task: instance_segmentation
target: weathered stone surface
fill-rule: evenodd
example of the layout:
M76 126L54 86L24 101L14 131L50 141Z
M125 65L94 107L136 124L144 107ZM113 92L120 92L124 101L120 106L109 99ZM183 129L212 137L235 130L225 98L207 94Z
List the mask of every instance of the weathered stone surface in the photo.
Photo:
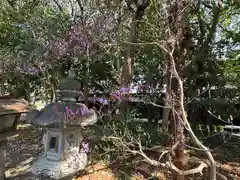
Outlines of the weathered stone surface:
M63 102L63 100L67 100L76 101L79 96L80 96L81 92L80 89L81 91L81 82L76 79L73 77L69 77L65 79L64 79L60 82L59 89L60 98Z
M60 82L60 86L59 90L60 96L60 102L52 103L47 105L39 112L35 111L28 115L29 118L33 124L47 127L47 132L43 138L44 150L45 148L44 154L38 158L32 169L33 174L42 177L39 179L46 179L46 177L50 177L54 179L65 179L70 176L78 172L79 170L84 169L87 164L87 156L85 152L80 152L79 147L82 141L81 126L86 126L93 125L97 120L97 115L94 110L88 109L88 107L81 103L77 103L77 99L81 94L81 83L77 80L70 77Z
M34 124L40 125L43 126L49 126L53 125L57 123L61 120L61 121L65 121L66 124L72 124L84 126L91 125L97 122L97 117L96 113L92 110L88 110L88 113L87 113L83 115L77 115L74 121L70 122L70 121L66 116L66 107L72 111L74 113L75 113L80 109L88 109L85 105L81 103L65 102L60 102L58 103L52 103L48 105L38 113L37 112L37 111L29 113L28 117L26 119L30 120Z
M23 119L24 120L26 120L30 125L32 121L39 115L40 111L36 109L31 110L29 113L27 113Z
M87 164L87 156L86 154L81 152L81 153L78 152L78 148L72 148L66 156L64 160L60 161L54 161L48 160L46 156L44 155L39 157L36 163L33 165L32 170L33 174L38 175L42 175L44 174L51 177L55 179L61 179L71 175L73 175L79 171L80 170L85 168Z

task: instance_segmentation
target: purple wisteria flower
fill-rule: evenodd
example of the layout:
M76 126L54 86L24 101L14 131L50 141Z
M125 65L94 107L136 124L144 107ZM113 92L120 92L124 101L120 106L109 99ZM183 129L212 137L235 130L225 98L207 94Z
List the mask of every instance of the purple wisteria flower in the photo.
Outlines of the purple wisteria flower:
M69 109L66 105L65 109L65 113L68 114L69 114Z
M74 115L76 113L72 113L74 112L66 106L65 109L66 114L70 115Z
M82 145L81 152L88 153L89 151L89 144L84 142L82 142Z
M79 110L81 111L81 115L84 115L82 116L89 114L89 109L85 106L84 106Z
M37 68L31 65L24 64L23 66L17 67L17 69L20 73L24 74L33 75L38 75L40 72L41 71Z
M121 99L121 95L120 92L116 91L118 92L114 92L110 94L110 97L115 100L120 100Z
M121 87L120 90L110 93L110 97L115 100L119 100L123 98L123 96L128 95L132 92L132 89L129 87Z
M127 87L128 88L124 87L121 87L119 91L121 93L130 93L131 92L131 88Z
M39 73L40 70L34 67L29 67L25 70L30 74L35 75Z
M83 108L78 108L76 112L76 115L79 116L84 116L89 114L89 109L85 106L81 107Z
M103 98L96 98L96 102L97 101L102 104L104 105L108 105L108 103L107 99Z
M76 119L76 113L75 113L70 109L66 106L65 109L65 113L67 121L72 121L73 123Z
M79 115L81 115L81 112L79 107L76 112L77 117Z

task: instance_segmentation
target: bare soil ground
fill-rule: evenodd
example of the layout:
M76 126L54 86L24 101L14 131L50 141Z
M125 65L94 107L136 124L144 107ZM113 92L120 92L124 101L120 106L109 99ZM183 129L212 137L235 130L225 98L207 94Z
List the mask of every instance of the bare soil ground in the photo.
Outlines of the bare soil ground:
M8 138L7 149L6 164L7 172L6 170L6 175L8 180L30 180L34 179L34 177L31 172L31 166L35 161L38 156L42 152L43 148L43 146L41 143L42 135L41 137L41 132L36 129L32 128L32 126L25 125L21 126L21 125L17 127L20 130L18 134Z
M34 180L34 177L31 172L31 166L42 151L43 147L41 143L42 136L41 132L29 126L24 125L23 127L19 126L19 127L24 129L17 135L13 136L8 139L7 148L7 153L6 164L7 170L6 174L7 176L7 180ZM81 180L98 180L102 179L106 180L125 179L141 180L146 179L151 179L167 180L171 179L171 173L169 170L160 168L153 167L147 164L142 162L133 164L133 163L128 164L127 160L121 157L121 160L118 160L117 163L110 166L104 164L100 162L92 163L94 164L88 166L85 171L81 171L74 179ZM210 138L205 142L212 145L216 144L220 147L214 149L213 153L217 161L218 167L217 171L225 175L228 180L240 180L240 138L231 138L223 144L224 140L220 138L222 137L216 136ZM189 180L208 180L209 178L207 169L205 169L202 175L198 174L188 177ZM198 153L193 155L201 159L205 157L203 153ZM218 175L217 179L221 179Z

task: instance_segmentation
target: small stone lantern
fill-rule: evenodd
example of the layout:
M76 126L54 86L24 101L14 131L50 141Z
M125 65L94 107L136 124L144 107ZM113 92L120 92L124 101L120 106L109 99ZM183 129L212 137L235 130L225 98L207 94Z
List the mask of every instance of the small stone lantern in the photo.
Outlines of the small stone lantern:
M4 97L0 97L0 145L0 180L5 180L5 156L6 152L5 147L7 141L7 137L8 137L17 133L16 129L17 127L18 122L22 113L26 113L28 110L28 104L25 100L8 96L2 96Z
M47 106L37 113L35 117L32 119L32 123L35 124L46 127L47 131L43 137L44 153L41 155L33 166L32 170L33 174L38 175L45 174L55 179L60 179L68 177L73 175L80 170L85 168L87 164L87 156L85 152L81 151L80 146L82 142L83 138L81 132L81 127L90 125L94 124L97 120L97 115L93 110L89 110L84 104L76 102L80 95L79 91L81 87L81 83L73 78L68 78L60 82L60 101L55 103L48 104Z

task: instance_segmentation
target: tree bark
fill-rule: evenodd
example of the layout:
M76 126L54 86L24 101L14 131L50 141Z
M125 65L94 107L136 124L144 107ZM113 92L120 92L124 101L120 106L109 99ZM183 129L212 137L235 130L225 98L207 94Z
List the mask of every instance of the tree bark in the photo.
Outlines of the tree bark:
M132 44L136 42L137 33L136 35L137 23L137 22L135 17L133 17L131 25L130 34L129 32L128 42L129 42L126 47L126 51L125 54L123 67L122 71L121 84L122 86L127 88L130 85L132 76L132 66L133 62L134 48L134 44Z
M134 15L132 18L132 19L129 36L128 37L128 42L126 46L126 49L125 53L124 62L122 70L121 81L121 86L125 88L129 88L131 84L133 72L133 66L135 47L134 43L136 43L138 35L138 26L144 14L144 13L150 2L150 0L143 0L141 4L135 4L136 8L136 11L133 10L130 5L132 3L129 1L127 1L128 6L131 11L134 11ZM120 106L121 112L124 112L125 111L127 106L128 100L124 99L121 104Z
M4 83L1 82L0 87L0 96L3 96L4 94Z
M132 64L133 66L133 59L135 46L134 43L136 43L138 35L138 27L141 20L144 15L145 11L148 6L150 2L150 0L143 0L141 4L135 4L136 8L136 11L133 10L130 5L132 3L128 1L127 2L130 10L134 11L134 15L132 19L130 31L128 39L128 43L129 42L126 47L126 51L122 73L121 85L124 87L129 87L129 86L131 83L133 71Z
M168 132L169 126L169 118L171 110L170 106L169 106L170 104L169 99L170 101L169 97L171 90L170 88L171 84L171 79L170 81L171 75L171 65L170 61L168 62L167 63L166 72L164 77L163 84L166 84L167 86L167 87L164 99L165 103L164 101L163 117L163 119L162 124L164 133L165 132ZM168 58L166 57L164 56L164 58Z
M57 77L55 76L57 76L55 72L53 70L52 74L51 83L51 103L57 102L56 101L56 93L57 81Z
M190 135L198 146L205 150L208 157L211 162L212 167L211 170L211 174L210 179L215 180L216 178L216 169L215 162L211 154L206 147L201 144L198 140L193 133L189 124L186 118L183 101L184 101L183 93L182 80L181 80L183 76L182 71L182 67L184 67L186 57L189 52L189 45L191 42L191 36L189 36L189 29L187 17L185 15L189 6L190 1L186 0L178 1L171 1L169 0L168 3L170 7L168 13L168 24L170 32L168 39L168 46L170 47L171 61L170 69L172 74L175 75L171 79L170 93L173 107L170 120L171 125L172 129L172 135L173 137L172 142L172 146L178 142L175 152L174 164L178 169L183 170L187 163L187 159L184 153L185 136L184 135L184 123L187 128ZM209 37L205 43L205 48L211 42L212 36L212 32L215 31L216 24L217 18L219 12L216 11L215 19L212 28L211 28ZM173 180L183 180L185 176L174 173Z
M183 171L187 163L184 151L184 143L185 139L184 132L184 127L182 122L181 115L182 114L179 102L179 87L177 79L173 78L175 79L172 79L172 83L171 92L173 97L171 98L175 101L173 105L173 108L170 119L171 126L172 128L173 142L172 147L175 143L179 142L179 144L175 150L175 154L174 165L179 169ZM184 178L184 176L180 175L179 174L174 172L174 180L183 180ZM180 65L178 61L174 61L178 63L176 64L179 66ZM178 67L178 71L179 72L180 71Z
M89 65L90 57L89 46L87 49L87 57L85 61L85 67L84 82L84 103L87 107L88 106L89 90Z
M168 65L171 67L167 69L171 72L168 73L170 82L169 86L170 90L170 94L169 95L171 98L172 109L170 119L171 129L172 133L171 146L174 146L177 142L178 144L175 150L174 164L178 169L182 170L186 167L187 163L187 159L184 152L184 143L185 139L184 130L184 126L182 120L182 112L180 104L180 88L177 77L172 76L174 67L181 78L181 69L185 62L185 54L182 52L186 52L186 48L184 47L186 43L187 39L184 37L186 24L184 19L184 15L186 10L186 5L187 5L185 0L179 1L172 1L168 1L169 6L168 17L168 25L170 32L168 39L168 44L172 52L174 58L174 62L170 62ZM177 173L173 171L173 180L183 180L184 176Z
M4 96L5 92L4 81L5 83L4 78L4 74L3 76L4 73L5 72L0 69L1 78L0 79L0 96Z

